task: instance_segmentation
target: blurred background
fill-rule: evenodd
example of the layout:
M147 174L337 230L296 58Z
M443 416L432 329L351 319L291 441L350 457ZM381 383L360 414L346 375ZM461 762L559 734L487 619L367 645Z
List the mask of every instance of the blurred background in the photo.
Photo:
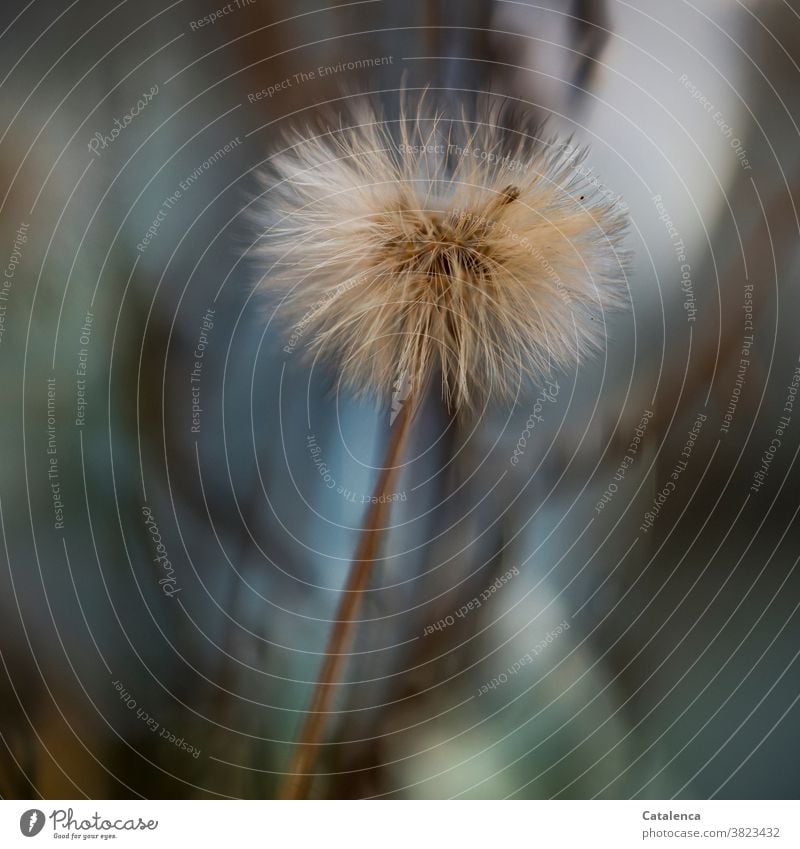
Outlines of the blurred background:
M368 92L392 115L401 91L424 88L454 111L481 92L512 101L557 133L590 148L583 176L630 208L630 311L609 318L607 350L558 379L558 393L511 464L540 390L522 390L513 408L492 406L471 423L451 421L431 397L414 430L382 559L371 586L311 790L314 797L473 798L793 798L800 789L798 455L800 444L798 301L800 4L792 0L673 2L606 0L354 0L120 2L5 0L0 17L0 399L0 741L0 794L10 798L275 797L299 731L389 430L387 405L335 393L330 373L284 351L286 333L256 290L266 270L255 260L269 187L258 178L291 130L339 113L356 94Z

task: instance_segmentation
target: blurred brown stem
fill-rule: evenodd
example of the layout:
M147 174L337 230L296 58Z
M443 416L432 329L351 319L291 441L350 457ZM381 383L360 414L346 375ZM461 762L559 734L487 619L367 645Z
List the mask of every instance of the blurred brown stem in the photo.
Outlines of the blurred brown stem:
M361 535L341 598L320 671L300 737L297 743L281 795L285 799L302 799L308 796L325 730L326 720L347 659L347 653L352 641L357 623L356 619L378 555L391 504L389 499L380 499L381 494L391 495L396 480L414 406L411 399L407 399L394 424L383 465L374 490L374 499L368 510Z

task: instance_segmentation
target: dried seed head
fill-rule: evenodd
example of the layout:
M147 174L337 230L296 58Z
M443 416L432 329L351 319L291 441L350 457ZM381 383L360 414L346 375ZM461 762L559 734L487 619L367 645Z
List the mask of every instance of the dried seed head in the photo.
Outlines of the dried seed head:
M389 123L363 107L346 127L293 138L290 148L274 157L268 178L273 224L266 232L265 250L273 264L267 283L286 292L281 306L302 329L310 351L335 360L342 381L357 393L372 391L388 396L399 379L408 383L416 400L430 376L440 373L443 396L451 408L469 407L490 397L513 398L524 375L538 380L556 368L570 367L582 353L598 349L604 339L605 311L624 305L626 256L619 250L627 219L620 205L599 195L580 164L585 154L569 145L539 139L519 125L502 128L502 113L487 111L481 123L429 114L421 104L414 115Z

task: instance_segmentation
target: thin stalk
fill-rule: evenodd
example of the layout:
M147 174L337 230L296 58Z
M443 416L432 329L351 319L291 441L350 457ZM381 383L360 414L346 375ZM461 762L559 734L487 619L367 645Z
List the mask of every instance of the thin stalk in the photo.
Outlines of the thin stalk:
M365 522L342 595L312 698L281 795L285 799L302 799L308 796L324 734L326 721L336 690L341 678L356 628L356 619L372 574L375 560L379 554L384 531L390 511L390 501L378 496L391 494L399 471L400 461L412 418L413 399L407 399L395 422L385 456L383 466L374 489L375 498L367 512Z

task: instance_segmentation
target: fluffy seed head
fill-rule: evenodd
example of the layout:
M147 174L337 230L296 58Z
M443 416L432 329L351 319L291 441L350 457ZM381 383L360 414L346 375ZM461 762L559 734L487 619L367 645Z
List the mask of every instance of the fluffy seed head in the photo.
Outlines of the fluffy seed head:
M273 157L268 182L272 224L266 231L264 246L272 265L265 279L285 295L280 305L309 351L336 362L341 381L357 393L374 391L384 396L403 383L417 401L430 377L440 375L443 398L454 410L472 406L490 397L513 398L523 377L539 380L556 368L572 367L581 355L598 349L604 340L606 311L625 303L625 254L619 250L627 220L621 204L600 193L582 162L585 153L568 144L541 139L515 117L487 108L478 121L429 113L421 103L413 115L388 121L362 106L345 126L292 136L289 148Z

